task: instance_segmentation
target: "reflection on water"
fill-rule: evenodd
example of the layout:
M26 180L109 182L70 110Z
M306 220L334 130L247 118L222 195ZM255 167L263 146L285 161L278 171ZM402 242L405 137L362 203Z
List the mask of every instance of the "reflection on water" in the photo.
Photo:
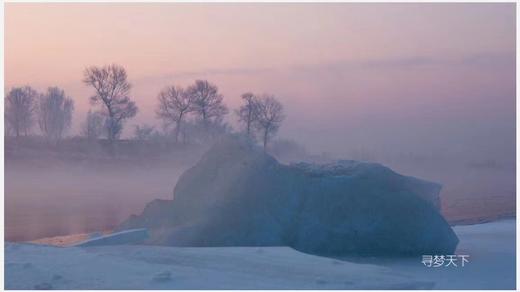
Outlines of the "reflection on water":
M167 167L140 169L105 169L101 170L92 168L63 167L55 168L36 169L26 166L18 166L8 165L5 172L5 239L9 241L25 241L45 237L103 230L109 230L132 214L139 213L147 202L155 198L171 199L174 186L180 173L184 168Z

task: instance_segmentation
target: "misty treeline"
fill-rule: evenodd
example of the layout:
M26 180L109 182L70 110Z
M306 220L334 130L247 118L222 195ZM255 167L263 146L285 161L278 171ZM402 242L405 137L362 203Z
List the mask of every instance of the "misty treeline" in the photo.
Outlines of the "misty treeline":
M181 145L204 143L212 140L220 135L232 133L234 129L223 119L231 112L224 102L224 98L216 85L206 80L196 80L194 83L184 88L174 84L165 87L157 95L155 114L160 123L158 128L147 125L135 125L133 131L133 139L139 141L152 141L165 140ZM89 141L106 140L111 146L120 139L125 124L138 114L138 107L131 97L131 85L124 67L114 64L101 67L92 66L85 69L82 82L93 90L89 99L91 107L82 123L79 135ZM10 137L29 136L37 125L44 139L57 144L63 140L70 129L74 111L74 100L58 87L49 87L46 92L40 93L29 86L11 88L5 95L5 136ZM242 95L242 105L232 112L236 115L241 132L263 145L264 150L276 134L285 117L283 106L274 95L267 94L259 95L248 92Z
M74 103L71 98L66 96L64 91L56 87L49 87L45 93L39 93L29 86L17 87L10 90L5 99L5 132L7 136L27 136L32 129L35 123L37 123L42 133L51 140L60 140L70 127L74 107Z

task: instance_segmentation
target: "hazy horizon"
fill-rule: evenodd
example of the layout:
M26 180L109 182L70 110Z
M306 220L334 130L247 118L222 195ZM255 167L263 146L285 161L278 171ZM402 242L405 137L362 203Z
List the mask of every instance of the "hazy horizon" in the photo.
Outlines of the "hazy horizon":
M60 86L76 103L72 133L76 133L89 107L88 98L93 91L81 82L84 68L91 65L120 64L127 69L132 87L132 96L139 108L138 116L126 123L125 136L130 136L133 125L145 123L158 126L154 113L158 91L169 85L187 86L196 79L206 79L218 85L229 108L238 108L242 92L273 93L284 104L287 117L277 137L293 139L304 145L312 152L348 156L349 151L360 149L374 152L415 153L426 155L466 155L515 162L515 72L516 58L515 4L395 4L356 4L352 3L318 4L229 3L225 4L178 3L130 4L91 3L87 4L7 3L5 13L5 88L29 84L40 91L49 86ZM236 128L235 117L231 111L227 118Z

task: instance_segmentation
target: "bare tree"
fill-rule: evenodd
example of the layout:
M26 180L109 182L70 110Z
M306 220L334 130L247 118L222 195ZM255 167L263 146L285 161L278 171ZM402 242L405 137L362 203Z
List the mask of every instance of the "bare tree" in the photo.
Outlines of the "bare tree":
M217 86L205 80L196 80L195 84L191 86L187 89L188 93L193 101L192 109L201 119L205 127L208 128L210 123L216 120L222 119L222 117L228 113L228 109L223 103L223 96L218 91Z
M243 123L245 127L247 136L252 137L253 133L253 128L255 121L257 117L258 105L258 98L252 93L248 92L241 95L242 100L243 98L244 104L235 112L239 118L239 122Z
M188 92L179 87L171 86L164 89L159 93L158 98L159 103L156 112L157 117L162 120L165 126L175 124L175 143L177 143L182 124L187 114L192 111L193 100L192 95L188 94Z
M18 87L12 88L5 98L5 121L8 125L11 131L18 137L22 134L26 136L31 129L34 123L34 113L36 108L35 104L38 94L35 90L28 86Z
M62 138L63 134L70 128L74 107L74 103L72 99L66 96L64 91L57 87L49 87L46 94L40 94L38 110L38 123L42 132L49 140L58 141Z
M12 136L13 132L13 131L9 125L8 125L7 121L4 121L4 138Z
M107 136L110 141L118 139L122 131L124 121L135 116L138 110L134 102L130 100L129 96L131 85L127 80L127 74L125 69L118 65L113 64L102 67L90 67L85 70L83 82L95 89L95 94L90 99L92 104L102 103L104 107L103 113L106 117L105 124L107 131Z
M140 141L152 140L151 139L155 130L153 126L149 126L149 125L144 124L142 125L135 125L134 132L134 139Z
M283 107L281 103L274 98L276 97L269 95L265 95L258 100L257 116L256 114L257 121L256 125L258 130L260 131L262 135L264 151L266 149L269 139L276 134L281 124L285 117L283 111Z
M99 113L96 112L88 111L84 124L82 126L82 134L90 140L96 140L102 133L104 124L104 120L103 116Z

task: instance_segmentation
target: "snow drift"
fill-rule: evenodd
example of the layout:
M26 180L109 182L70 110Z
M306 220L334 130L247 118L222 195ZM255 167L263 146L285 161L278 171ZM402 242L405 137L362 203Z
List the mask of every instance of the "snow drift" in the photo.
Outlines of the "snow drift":
M319 290L338 289L408 290L413 289L460 290L464 289L481 290L514 290L516 286L516 219L490 223L461 226L455 226L454 230L461 240L456 253L470 255L469 261L464 268L454 266L438 268L428 268L421 263L421 257L363 258L348 256L334 259L305 254L286 247L210 247L204 248L131 245L80 247L56 247L41 245L4 242L4 269L5 289L56 289L60 290L81 289L132 289L164 290L181 289L223 289L227 290L266 289L315 289Z
M131 228L147 228L150 232L150 243L177 246L289 246L304 252L321 255L372 254L396 255L401 254L449 254L455 250L459 239L439 212L439 197L440 185L415 178L400 175L379 164L344 160L333 164L319 165L304 163L289 165L281 164L257 146L242 138L233 137L221 140L210 149L195 166L185 172L178 180L172 201L154 201L148 205L142 215L132 217L120 226L120 230Z

